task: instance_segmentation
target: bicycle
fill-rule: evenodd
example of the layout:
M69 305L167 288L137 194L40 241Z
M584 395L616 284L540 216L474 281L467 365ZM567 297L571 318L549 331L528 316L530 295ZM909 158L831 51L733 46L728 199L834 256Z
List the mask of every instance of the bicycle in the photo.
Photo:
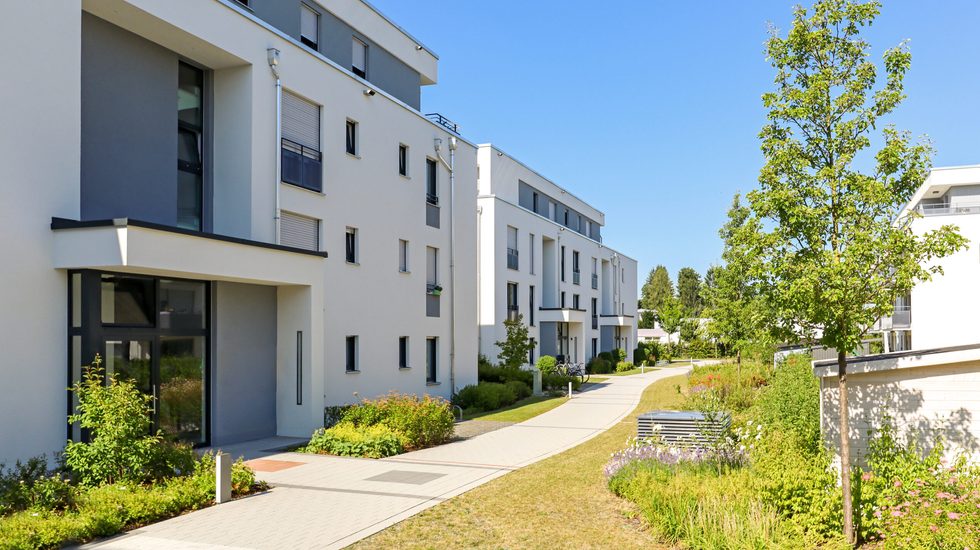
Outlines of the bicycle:
M589 379L590 375L587 371L583 363L578 363L565 362L556 364L555 371L559 375L578 378L582 384L587 383Z

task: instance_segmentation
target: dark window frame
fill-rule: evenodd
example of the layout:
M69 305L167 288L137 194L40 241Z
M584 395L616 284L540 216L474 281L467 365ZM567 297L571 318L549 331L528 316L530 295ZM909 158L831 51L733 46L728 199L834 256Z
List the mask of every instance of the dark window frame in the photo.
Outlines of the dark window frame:
M436 160L431 158L426 158L426 201L428 204L437 205L439 204L438 174L438 164Z
M352 227L347 227L345 231L345 259L348 264L358 264L357 245L357 229Z
M409 358L409 336L400 336L398 343L398 351L399 355L398 362L398 367L401 369L410 369Z
M408 146L404 144L399 144L398 153L398 173L403 176L408 177Z
M359 125L358 122L351 119L347 119L345 125L345 150L348 155L357 157L358 143L358 129Z
M358 364L358 335L347 335L345 338L345 372L350 373L359 372Z
M438 337L426 337L426 380L427 384L438 384Z

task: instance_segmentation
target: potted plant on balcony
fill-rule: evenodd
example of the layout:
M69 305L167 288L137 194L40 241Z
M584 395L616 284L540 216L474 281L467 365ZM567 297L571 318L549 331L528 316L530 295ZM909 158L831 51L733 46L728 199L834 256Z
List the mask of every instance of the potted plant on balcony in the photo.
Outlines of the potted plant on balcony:
M440 285L436 284L429 284L427 290L430 295L436 296L440 296L443 289Z

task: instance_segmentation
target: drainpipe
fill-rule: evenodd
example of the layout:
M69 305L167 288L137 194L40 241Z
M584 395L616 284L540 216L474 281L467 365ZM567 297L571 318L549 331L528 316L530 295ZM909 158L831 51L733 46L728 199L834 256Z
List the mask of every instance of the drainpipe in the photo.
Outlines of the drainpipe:
M276 135L275 152L276 164L275 187L275 209L274 214L275 236L275 244L281 244L281 229L280 225L281 205L280 201L281 173L282 169L281 162L282 125L281 125L282 89L279 70L278 68L280 51L275 48L269 48L267 51L269 67L275 78L276 96Z
M477 206L478 221L477 228L477 247L476 249L478 258L477 265L477 307L478 329L478 352L482 354L482 330L479 329L479 324L482 320L482 301L481 297L482 287L482 270L480 261L482 252L482 218L483 210L482 206Z
M447 163L441 154L442 139L438 138L434 140L435 151L440 162L449 170L450 178L449 201L450 247L449 261L450 283L452 290L450 296L450 385L452 395L456 395L455 374L455 323L456 301L455 268L454 259L455 255L454 190L454 164L455 154L458 144L456 136L449 136L450 161Z

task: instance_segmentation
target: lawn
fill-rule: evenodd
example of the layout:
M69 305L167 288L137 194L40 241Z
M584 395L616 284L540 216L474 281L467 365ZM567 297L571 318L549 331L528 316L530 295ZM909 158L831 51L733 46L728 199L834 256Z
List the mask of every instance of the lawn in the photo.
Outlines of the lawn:
M635 429L634 415L642 411L675 407L683 400L677 387L686 385L686 376L681 375L656 382L647 389L634 413L606 432L568 451L513 472L423 512L356 544L356 548L663 548L638 519L635 506L610 494L602 469L612 452L620 449Z
M521 422L549 411L566 402L568 397L536 396L532 396L519 401L509 406L493 411L464 414L464 420L492 421L503 422Z

